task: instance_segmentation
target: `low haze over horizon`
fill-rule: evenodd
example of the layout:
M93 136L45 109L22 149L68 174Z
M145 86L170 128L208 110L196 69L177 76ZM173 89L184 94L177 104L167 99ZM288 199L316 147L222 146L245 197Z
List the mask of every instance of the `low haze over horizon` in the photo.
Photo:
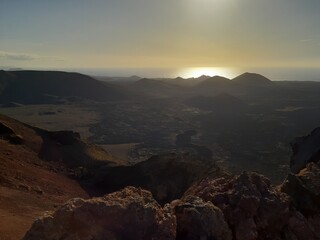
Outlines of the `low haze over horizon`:
M79 0L53 1L43 0L18 1L1 0L0 5L0 27L1 31L0 42L0 68L47 69L74 70L93 75L125 76L138 75L145 77L197 77L201 75L220 75L232 78L243 72L259 72L274 80L320 80L320 14L320 2L316 0L301 1L297 0L180 0L171 1L167 0L158 1L136 0L104 1L100 0L90 1Z

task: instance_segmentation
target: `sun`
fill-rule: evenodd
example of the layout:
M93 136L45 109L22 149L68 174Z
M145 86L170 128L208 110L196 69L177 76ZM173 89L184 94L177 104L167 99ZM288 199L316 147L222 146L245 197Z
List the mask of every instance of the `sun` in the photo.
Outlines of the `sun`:
M180 74L179 75L185 78L197 78L203 75L210 76L219 76L230 77L231 74L232 76L231 69L227 68L209 67L198 67L196 68L188 68L181 70Z

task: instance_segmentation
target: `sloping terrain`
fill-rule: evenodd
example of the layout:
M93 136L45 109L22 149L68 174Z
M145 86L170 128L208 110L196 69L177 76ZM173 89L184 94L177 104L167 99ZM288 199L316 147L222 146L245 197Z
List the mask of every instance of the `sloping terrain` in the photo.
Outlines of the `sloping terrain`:
M177 85L172 81L167 81L152 79L144 78L134 82L131 86L130 84L130 89L138 92L146 94L148 96L157 97L162 97L173 96L177 94L183 94L184 87L182 86Z
M94 164L102 162L106 164L115 160L112 156L97 147L87 145L77 138L77 134L70 132L49 132L28 126L5 116L0 115L0 214L0 239L20 239L37 216L42 215L45 211L52 210L59 205L71 198L76 197L86 198L89 196L76 179L81 172L82 168L78 171L67 168L68 165L74 167L87 165L90 163Z
M92 239L156 239L185 240L208 239L231 240L315 240L320 239L320 233L319 190L320 171L318 159L304 166L305 168L298 174L290 174L281 186L274 187L266 177L254 172L245 172L235 177L206 178L189 188L181 198L168 203L162 207L154 200L151 193L140 188L128 187L102 197L88 200L78 199L72 199L56 211L44 216L34 223L23 239L32 240L43 238L54 240L63 238L87 240ZM305 150L302 139L298 144ZM311 136L315 134L315 130L308 138L317 139ZM318 141L312 145L320 145Z
M0 71L0 103L6 104L11 102L15 102L24 104L55 103L59 103L63 100L60 98L73 98L86 99L98 101L112 101L128 99L129 98L128 94L117 86L111 84L103 83L83 74L53 71L12 71L8 72L4 71Z
M43 215L46 211L50 211L71 198L77 197L86 198L90 196L99 196L105 193L114 191L130 185L148 188L161 203L183 196L185 190L199 181L205 176L216 176L220 174L219 168L209 159L203 159L187 154L182 155L170 154L159 156L155 156L144 162L131 166L123 166L124 162L114 157L95 145L89 145L80 140L79 134L71 131L62 131L52 132L29 126L0 114L0 211L1 215L0 222L0 236L6 239L20 239L37 216Z
M250 73L246 72L238 76L231 80L239 83L251 85L268 85L272 84L272 81L264 76L261 75L256 73Z
M187 154L162 154L164 155L154 156L146 161L138 163L132 166L105 167L98 170L94 178L94 186L99 187L104 193L108 193L119 190L127 186L131 186L140 187L150 191L158 202L162 204L181 197L188 188L202 179L209 176L217 177L223 174L212 159L207 159L194 156Z

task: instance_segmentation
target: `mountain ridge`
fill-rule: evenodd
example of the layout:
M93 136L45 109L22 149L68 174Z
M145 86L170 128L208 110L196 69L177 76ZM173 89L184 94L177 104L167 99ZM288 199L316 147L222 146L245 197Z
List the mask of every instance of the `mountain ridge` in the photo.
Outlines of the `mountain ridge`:
M48 102L56 101L56 98L76 97L98 101L115 101L127 99L130 97L116 85L108 84L103 84L99 81L86 75L78 73L57 71L44 71L25 70L21 71L1 71L0 74L0 103L15 102L25 104Z

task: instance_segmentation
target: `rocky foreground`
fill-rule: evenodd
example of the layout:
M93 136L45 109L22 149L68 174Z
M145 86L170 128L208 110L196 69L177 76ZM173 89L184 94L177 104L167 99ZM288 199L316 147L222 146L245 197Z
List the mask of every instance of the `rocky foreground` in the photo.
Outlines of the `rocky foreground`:
M163 206L159 205L150 192L140 188L128 187L116 192L101 197L85 200L77 198L69 201L56 211L36 220L30 230L26 234L23 240L48 239L79 239L83 240L96 239L187 239L244 240L267 239L278 240L282 239L295 240L313 240L320 239L320 141L319 130L315 130L311 135L299 139L293 143L294 154L292 158L291 166L294 173L289 174L281 186L274 187L267 178L257 173L249 173L245 172L235 177L206 178L189 188L180 199L168 203Z

